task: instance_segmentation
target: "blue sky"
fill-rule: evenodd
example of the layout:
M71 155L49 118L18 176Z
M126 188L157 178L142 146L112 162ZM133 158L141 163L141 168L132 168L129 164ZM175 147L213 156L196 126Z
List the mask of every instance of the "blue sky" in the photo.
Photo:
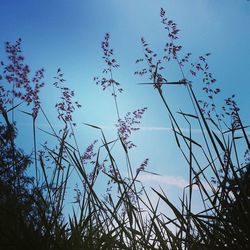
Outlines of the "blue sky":
M114 74L114 78L118 80L125 91L118 98L121 114L147 106L148 110L142 122L142 129L132 138L138 147L131 152L131 156L136 167L148 156L150 160L149 170L158 172L166 177L165 182L161 179L153 182L157 184L169 185L169 190L173 187L180 187L180 176L185 179L187 170L183 164L172 133L169 129L170 125L167 114L156 92L151 87L135 85L143 80L133 75L134 71L139 67L135 64L135 60L143 56L140 40L142 36L149 42L150 46L158 52L162 51L165 43L166 34L160 22L159 12L162 6L167 12L167 16L175 21L181 31L180 38L186 52L192 52L195 58L202 54L209 52L212 54L209 60L210 67L216 78L218 86L223 92L217 102L221 103L223 99L234 93L239 104L244 122L249 124L250 88L250 44L250 6L249 2L242 0L188 0L84 0L11 0L0 0L0 7L1 11L0 24L1 34L0 38L1 58L4 58L4 41L14 41L20 37L23 41L22 45L27 64L34 70L44 67L46 77L46 88L42 91L43 106L52 121L55 115L52 108L57 96L52 89L53 77L59 67L64 71L68 86L75 90L77 99L84 106L74 117L79 124L76 132L80 138L79 142L83 148L100 136L97 132L80 124L84 122L104 126L108 137L113 140L116 132L110 128L116 123L116 116L112 98L109 92L104 92L93 81L93 76L100 76L103 68L101 42L106 32L111 34L111 45L114 49L115 56L121 67ZM167 97L173 110L178 111L180 107L185 111L188 107L185 92L179 88L168 88ZM29 150L33 144L23 139L31 135L29 121L20 114L18 123L25 129L20 129L19 144ZM166 76L171 81L180 80L180 75L173 65L166 68ZM204 87L198 82L193 84L198 93ZM42 119L39 125L44 126Z

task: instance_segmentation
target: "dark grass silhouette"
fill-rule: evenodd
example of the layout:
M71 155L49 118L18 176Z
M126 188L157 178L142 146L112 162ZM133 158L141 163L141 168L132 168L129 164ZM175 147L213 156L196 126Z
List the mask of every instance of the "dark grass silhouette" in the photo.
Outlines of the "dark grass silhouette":
M216 107L216 95L220 93L220 89L216 87L216 80L209 70L208 53L198 58L196 63L191 62L191 53L184 54L178 38L179 30L175 22L167 18L165 10L161 9L160 17L168 36L162 55L158 56L149 46L144 38L141 39L144 50L144 58L136 60L138 64L143 64L144 68L135 72L136 75L148 76L149 81L142 83L142 87L152 86L157 91L170 119L177 146L183 155L183 165L188 166L189 184L184 190L180 205L174 205L162 191L153 189L158 199L158 204L152 204L150 195L138 179L142 171L147 171L149 159L145 159L139 167L132 166L129 157L130 151L135 145L130 138L131 133L139 129L139 124L146 108L130 112L122 119L119 109L118 94L123 92L119 82L114 79L114 72L119 66L114 57L114 52L110 47L110 35L106 33L102 46L105 67L102 78L95 78L97 84L102 86L103 90L110 89L117 117L117 140L107 141L102 129L92 124L85 124L100 132L102 142L100 148L95 150L96 140L83 153L78 146L78 140L75 136L73 114L76 108L80 108L80 104L74 100L74 91L70 90L66 85L62 70L58 69L54 85L61 94L61 98L54 107L63 128L59 131L54 128L41 104L38 91L43 87L44 69L38 70L32 78L29 68L24 62L21 50L21 39L14 44L6 43L6 51L9 63L1 63L0 109L1 113L0 144L0 249L249 249L249 222L250 191L249 186L250 144L246 129L239 115L240 111L233 96L227 99L221 111ZM16 146L17 126L14 113L28 104L25 114L30 116L33 127L34 149L32 155L27 155ZM165 88L170 84L178 85L187 90L187 98L193 106L193 113L181 112L175 113L165 98ZM68 219L62 214L69 181L72 171L78 174L81 185L75 188L75 204L81 209L78 215L74 210ZM48 123L50 130L42 132L58 143L54 149L48 143L44 143L41 148L37 148L36 121L38 114ZM169 81L164 74L165 64L176 61L182 75L180 80ZM112 150L116 145L120 145L126 158L127 174L123 176ZM194 80L204 82L204 92L207 96L207 100L199 100L192 86ZM104 197L97 193L95 186L100 177L107 181L107 191ZM160 200L173 211L174 217L170 217L159 209ZM198 139L193 136L193 127L199 126L202 136ZM183 131L180 125L181 118L185 120L189 127L189 132ZM193 202L201 202L201 212L193 212ZM199 189L200 199L194 201L194 188ZM27 170L30 166L35 168L35 175L31 176Z

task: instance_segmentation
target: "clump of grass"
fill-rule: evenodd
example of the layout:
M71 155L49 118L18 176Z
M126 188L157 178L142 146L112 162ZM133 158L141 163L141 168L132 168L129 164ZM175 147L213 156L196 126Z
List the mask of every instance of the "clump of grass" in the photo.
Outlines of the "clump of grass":
M61 99L55 106L59 121L63 128L57 132L41 104L38 93L43 86L43 70L37 71L33 80L29 80L29 68L24 63L19 40L14 44L6 43L6 49L10 63L6 65L2 63L4 81L8 82L9 87L0 86L0 109L3 120L0 127L0 140L1 144L0 155L1 170L0 183L0 247L6 249L184 249L249 249L249 164L250 145L246 129L239 115L240 111L233 97L227 99L221 113L217 111L215 99L220 90L214 87L216 80L209 71L207 60L208 54L199 57L198 62L194 63L190 62L191 52L183 55L178 36L179 31L175 23L167 18L165 11L161 9L161 20L169 36L161 59L152 51L144 39L141 40L145 53L145 58L137 60L138 63L146 63L146 67L135 73L139 75L149 74L150 83L144 83L154 87L165 107L170 120L177 145L181 152L189 174L189 184L184 190L180 206L173 204L162 190L152 189L158 198L157 204L152 204L150 195L138 178L142 172L146 170L149 160L147 159L137 168L131 165L129 154L135 144L129 139L132 132L139 129L138 125L146 107L127 114L122 120L116 93L122 92L120 85L114 78L114 70L119 66L113 56L113 51L110 47L109 34L106 34L102 46L106 67L103 72L109 76L95 79L102 88L111 90L117 117L117 136L115 140L108 141L102 129L95 125L85 124L99 132L101 143L96 151L95 147L99 144L95 141L84 152L79 148L74 129L77 125L73 121L73 111L81 105L73 99L75 93L66 86L62 70L58 69L54 84L61 94ZM31 156L26 155L16 144L17 127L14 116L17 109L25 104L34 105L30 112L22 111L31 117L33 126L34 148ZM171 84L185 88L192 107L192 112L181 111L176 114L170 106L165 97L165 87ZM50 130L41 132L57 145L54 149L49 143L44 143L40 149L37 148L37 130L36 119L39 113L48 123ZM72 176L77 177L79 185L75 189L75 205L68 219L63 213L68 190ZM182 78L176 81L167 81L164 72L165 63L176 61ZM119 144L126 159L127 174L121 172L112 148ZM193 87L194 79L204 81L204 90L208 100L199 101ZM100 179L107 181L106 196L101 196L96 187ZM173 211L174 216L170 217L159 209L160 200ZM181 128L179 119L184 119L189 127L188 133ZM193 126L200 128L202 136L198 138L193 136ZM199 202L203 208L200 212L194 212L193 207L194 202ZM245 163L241 164L242 154L242 145L246 148ZM32 177L27 171L29 166L35 166L35 173ZM195 188L199 190L200 200L195 200L193 193ZM189 80L183 70L189 66Z
M187 53L181 60L182 48L177 42L179 30L174 22L166 17L165 11L161 9L161 16L163 25L168 32L169 41L164 49L166 53L161 60L149 47L143 38L142 43L145 50L145 59L140 59L136 62L145 61L149 67L135 73L142 75L149 73L149 77L168 111L178 147L181 151L187 163L189 171L189 185L184 191L180 209L173 205L162 192L155 191L159 196L173 211L176 217L172 222L178 228L178 232L170 241L177 243L170 248L199 249L247 249L249 245L249 231L248 227L249 221L249 156L243 165L239 162L242 157L242 150L239 150L239 140L246 150L246 155L249 155L250 146L246 128L240 119L239 110L233 96L225 100L226 106L222 108L223 113L219 114L215 102L215 96L220 92L219 88L214 87L216 80L209 71L209 67L207 61L208 53L200 57L197 63L189 63L191 53ZM175 115L166 100L164 94L164 86L170 84L177 84L186 88L193 107L193 113L178 112L186 121L189 126L189 132L186 136L180 126ZM192 84L192 80L188 79L184 73L185 64L190 64L189 73L196 78L201 73L201 78L205 85L204 89L209 101L199 101L195 93ZM175 60L179 67L182 78L175 82L168 82L163 76L161 72L164 68L161 64L164 60L168 61ZM194 185L197 186L200 192L201 203L205 208L197 214L192 211ZM199 126L202 136L199 141L193 138L192 131L192 126ZM212 172L211 180L208 176L208 172ZM202 154L205 160L198 160ZM230 119L226 124L226 117Z

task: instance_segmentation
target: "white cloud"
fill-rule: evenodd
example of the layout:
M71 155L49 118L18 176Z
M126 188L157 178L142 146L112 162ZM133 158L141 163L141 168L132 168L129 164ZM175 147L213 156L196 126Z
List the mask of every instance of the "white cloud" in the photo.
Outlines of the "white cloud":
M160 131L158 132L164 131L168 131L172 132L173 131L172 127L167 127L149 126L142 126L138 128L142 131ZM98 127L102 128L104 130L115 130L118 128L114 126L100 125L98 125ZM202 130L199 128L191 128L192 132L197 133L202 133ZM191 130L188 128L183 127L181 128L180 128L182 132L188 132ZM217 130L212 130L216 133L220 134L221 133ZM246 130L247 135L250 136L250 131ZM207 132L204 128L204 133L206 134ZM242 131L235 131L240 133Z
M162 175L164 176L158 175L148 174L144 174L140 176L137 179L145 183L146 182L156 183L159 185L163 185L175 187L181 189L182 189L188 186L190 182L183 177L181 176L172 176ZM206 183L203 182L203 185L207 191L211 190L211 188L208 183L204 182ZM198 190L198 186L197 185L193 185L193 190Z
M144 174L140 176L139 177L138 179L143 182L156 182L160 184L160 185L165 184L163 185L173 186L182 189L187 186L189 184L187 180L180 176L164 176L148 174Z
M169 132L173 131L171 127L166 127L150 126L142 126L138 128L142 131L160 131L158 132L165 131L171 131ZM100 125L99 125L98 125L100 128L110 130L115 130L118 129L114 126ZM189 129L187 128L181 128L182 131L185 132L189 131ZM192 131L198 132L202 132L201 131L200 129L192 129Z

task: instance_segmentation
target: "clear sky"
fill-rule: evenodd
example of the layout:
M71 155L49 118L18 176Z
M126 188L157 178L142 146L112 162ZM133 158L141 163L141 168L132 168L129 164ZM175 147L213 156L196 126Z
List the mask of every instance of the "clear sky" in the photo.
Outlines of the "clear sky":
M170 130L170 123L166 112L156 92L150 86L139 86L135 84L146 79L136 77L132 74L138 67L134 62L143 56L140 40L142 36L149 42L150 46L158 52L162 51L165 43L166 34L160 20L159 12L162 6L167 12L167 16L175 21L181 31L180 38L186 52L192 52L195 58L202 54L209 52L212 54L209 60L210 67L217 80L218 86L223 92L218 103L231 94L235 94L245 123L249 124L250 88L250 28L250 2L242 0L135 0L29 0L0 0L0 28L1 32L0 41L0 56L4 59L4 42L22 38L23 53L32 70L45 68L46 86L42 93L43 106L51 119L55 116L52 108L55 103L56 96L52 90L53 77L59 67L63 70L65 78L69 87L75 90L77 99L84 107L76 114L75 119L78 124L85 122L106 127L105 131L110 139L115 139L115 131L111 129L116 122L116 116L112 98L109 92L103 92L100 87L95 85L92 77L100 76L103 68L101 44L105 33L109 32L111 36L111 45L114 49L114 54L120 66L119 70L114 72L114 78L121 83L124 93L117 98L122 116L138 108L149 107L142 121L142 129L132 138L138 147L130 153L136 167L146 158L150 159L149 170L160 173L163 177L156 179L145 178L145 182L156 183L178 189L184 185L187 174L187 170L180 160L181 156L176 146L174 137ZM185 93L179 88L168 88L167 97L174 111L183 110L188 106ZM77 129L80 144L84 147L100 136L97 132L83 125L79 125ZM31 135L29 121L20 116L19 125L27 129L20 129L20 145L29 148L33 143L23 139ZM181 75L171 68L166 67L166 77L171 81L179 80ZM196 82L194 86L198 93L203 88L202 83ZM44 126L41 120L40 127Z

